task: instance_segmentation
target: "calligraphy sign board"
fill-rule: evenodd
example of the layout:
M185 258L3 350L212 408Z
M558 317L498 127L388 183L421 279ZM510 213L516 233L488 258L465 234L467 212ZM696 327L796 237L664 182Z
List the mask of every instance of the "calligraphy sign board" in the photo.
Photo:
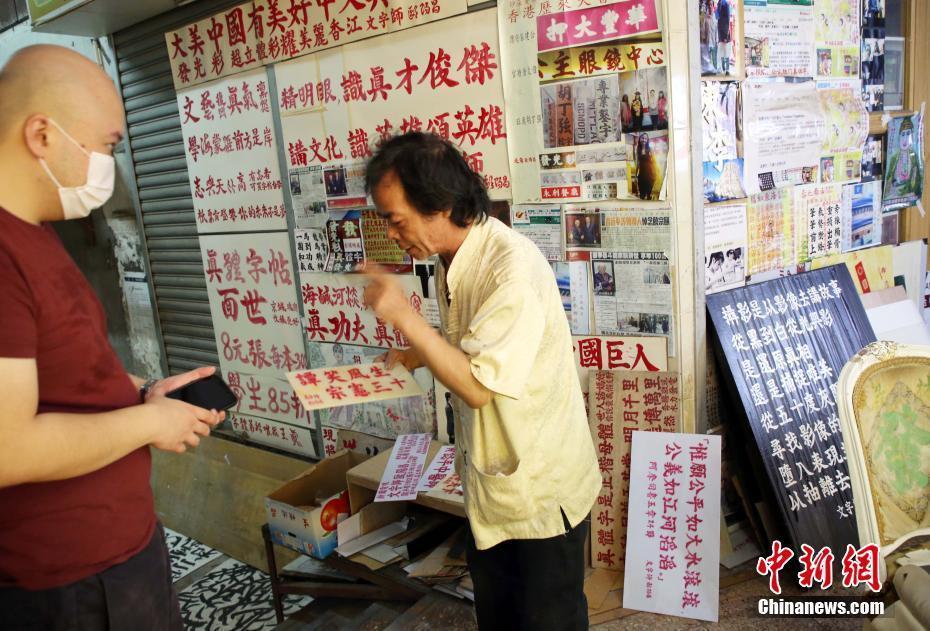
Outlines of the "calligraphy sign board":
M782 515L796 547L805 542L816 550L825 546L844 551L847 544L859 545L850 482L836 402L836 382L845 363L875 338L846 266L838 265L707 296L707 306L724 358L738 393Z
M293 453L313 458L317 457L312 434L312 430L307 427L299 427L264 418L260 418L236 413L230 413L227 422L235 434L248 441L272 447Z
M629 497L630 519L622 606L632 609L711 621L718 621L720 488L721 472L721 436L693 434L654 433L635 431L632 438L631 484Z
M627 501L630 487L630 449L634 431L660 431L671 432L677 429L680 412L677 373L648 373L628 371L593 371L591 378L591 391L589 395L589 420L592 437L596 446L602 479L602 487L592 513L591 563L593 567L624 570L628 519Z
M262 375L280 379L285 372L305 368L306 360L300 322L288 232L264 233L259 240L254 234L201 235L200 242L212 318L221 368L226 375L231 371L244 375Z
M177 98L190 184L198 232L238 232L262 230L285 230L287 225L267 76L263 68L178 92Z
M369 364L296 371L287 374L287 378L306 410L310 411L326 408L346 406L363 402L378 401L424 395L423 390L406 368L399 364L388 370L380 363Z
M309 273L300 275L301 291L306 320L307 342L336 342L362 346L386 348L410 346L399 330L389 327L369 308L363 304L364 291L369 281L361 274L333 274ZM394 277L401 286L404 293L414 310L421 313L423 299L420 279L412 275L399 275Z
M583 392L586 396L589 391L589 376L591 370L623 370L655 372L668 370L668 355L667 350L668 338L655 336L623 337L606 337L572 336L576 367Z

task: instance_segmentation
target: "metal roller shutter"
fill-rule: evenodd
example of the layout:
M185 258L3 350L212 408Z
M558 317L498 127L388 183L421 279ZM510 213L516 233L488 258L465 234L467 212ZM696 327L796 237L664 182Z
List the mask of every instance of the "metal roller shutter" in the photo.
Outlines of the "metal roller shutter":
M236 3L225 0L196 2L131 27L113 35L119 81L127 117L129 150L131 154L138 197L140 201L144 240L155 292L155 300L169 373L174 374L207 364L219 365L191 197L175 91L173 85L164 33L217 12Z

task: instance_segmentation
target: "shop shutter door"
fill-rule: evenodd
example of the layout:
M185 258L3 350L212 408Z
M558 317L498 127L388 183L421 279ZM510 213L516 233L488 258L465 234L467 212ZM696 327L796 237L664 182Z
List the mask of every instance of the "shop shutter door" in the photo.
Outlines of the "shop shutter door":
M127 116L129 146L140 203L144 237L149 269L153 279L157 316L163 339L169 373L174 374L207 364L218 365L217 352L196 228L175 91L173 85L164 33L222 10L236 2L199 1L133 26L113 35L120 86Z

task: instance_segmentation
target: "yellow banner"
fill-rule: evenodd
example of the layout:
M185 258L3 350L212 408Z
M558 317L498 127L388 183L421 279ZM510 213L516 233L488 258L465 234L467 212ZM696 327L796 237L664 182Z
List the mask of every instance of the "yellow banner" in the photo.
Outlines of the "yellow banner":
M541 82L580 78L661 67L665 65L665 52L662 42L647 42L632 44L621 44L582 47L545 52L538 55L538 65Z

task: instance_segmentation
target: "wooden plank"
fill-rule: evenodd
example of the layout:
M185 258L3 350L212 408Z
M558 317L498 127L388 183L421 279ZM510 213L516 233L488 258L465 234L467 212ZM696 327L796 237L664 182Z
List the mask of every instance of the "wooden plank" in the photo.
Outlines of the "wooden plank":
M922 102L930 102L930 74L926 71L930 64L930 38L926 35L930 22L930 5L924 0L909 0L905 6L905 107L915 111L919 109ZM930 215L921 216L920 212L915 206L900 212L900 233L902 241L930 238ZM930 195L926 172L922 201L925 209L930 208ZM924 138L924 149L928 139Z
M306 461L276 454L216 437L203 438L198 448L183 454L174 454L152 449L153 461L152 485L154 490L156 513L165 525L218 550L231 557L260 569L268 570L260 527L266 522L263 499L267 494L312 465ZM280 548L278 554L285 564L298 555Z
M471 602L463 599L457 599L439 592L432 590L391 624L383 631L410 631L414 629L440 629L444 631L477 631L477 623L475 619Z

